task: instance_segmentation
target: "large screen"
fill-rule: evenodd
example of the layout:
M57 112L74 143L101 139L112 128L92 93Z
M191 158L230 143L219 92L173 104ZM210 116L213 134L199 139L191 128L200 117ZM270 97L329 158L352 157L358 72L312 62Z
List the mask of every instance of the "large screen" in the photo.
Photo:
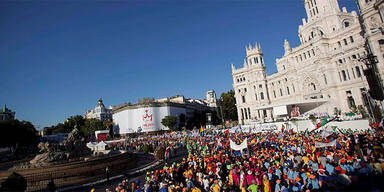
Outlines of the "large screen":
M288 108L284 105L285 106L281 106L273 107L273 112L275 117L276 116L287 115L288 114L287 109Z
M185 108L176 107L170 106L162 106L160 107L144 107L133 109L127 109L113 114L114 130L116 133L121 134L139 132L148 132L162 130L167 130L169 129L161 124L162 119L166 116L174 116L178 117L182 113L186 114Z

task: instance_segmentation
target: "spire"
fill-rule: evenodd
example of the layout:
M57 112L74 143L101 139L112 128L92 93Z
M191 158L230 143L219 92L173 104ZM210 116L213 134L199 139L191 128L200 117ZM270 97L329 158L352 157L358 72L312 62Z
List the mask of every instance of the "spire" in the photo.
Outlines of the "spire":
M285 39L284 42L284 46L285 54L283 55L285 55L291 52L291 48L289 43L287 39Z
M232 71L236 70L235 69L235 67L233 63L231 65Z
M248 67L247 66L247 62L245 58L244 60L244 68Z
M4 105L3 112L6 112L7 108L5 103Z

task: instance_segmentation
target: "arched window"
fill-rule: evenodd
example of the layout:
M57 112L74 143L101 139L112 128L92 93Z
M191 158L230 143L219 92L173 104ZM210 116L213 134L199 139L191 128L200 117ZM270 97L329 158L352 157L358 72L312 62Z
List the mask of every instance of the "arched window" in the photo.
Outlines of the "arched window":
M275 98L276 98L276 94L275 90L273 91L274 97Z
M262 91L260 94L261 101L262 100L264 100L264 95Z
M282 89L280 87L280 96L283 96Z
M360 68L361 67L357 66L355 68L357 76L357 77L361 77L362 76L361 73Z
M349 27L350 25L349 21L345 21L344 23L344 27Z
M347 79L347 76L345 71L344 70L340 71L342 72L342 76L344 81L348 80Z
M289 96L290 92L289 87L287 85L287 93Z

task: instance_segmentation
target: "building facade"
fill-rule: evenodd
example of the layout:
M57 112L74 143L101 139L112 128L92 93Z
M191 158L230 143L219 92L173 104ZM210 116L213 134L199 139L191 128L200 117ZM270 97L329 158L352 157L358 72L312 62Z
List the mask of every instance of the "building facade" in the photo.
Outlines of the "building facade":
M112 107L113 111L113 116L114 132L117 134L123 134L141 132L148 132L164 130L170 129L160 123L165 116L172 116L179 117L182 113L188 118L193 118L196 113L209 112L214 112L216 108L216 102L213 102L212 94L216 95L214 91L210 90L205 100L186 98L180 95L148 101L142 103L132 104L128 103ZM179 122L175 125L178 126Z
M232 64L233 85L236 99L239 122L243 124L249 123L255 120L275 120L280 117L287 116L297 116L311 113L332 115L336 109L346 113L351 111L354 107L367 105L366 97L368 85L363 74L364 64L358 60L366 54L358 14L354 11L348 12L344 6L341 11L337 0L303 0L307 17L302 19L302 24L298 28L300 43L297 47L291 48L288 40L284 40L284 55L276 60L277 72L271 75L266 75L262 49L260 44L251 45L247 46L243 67L238 69Z
M85 115L85 119L89 119L93 118L98 119L102 121L108 120L112 120L112 109L109 109L104 106L103 101L101 98L98 101L98 102L94 109L86 111Z
M377 68L382 80L384 80L384 39L384 0L357 0L361 18L360 20L362 25L363 31L364 36L366 39L367 48L370 50L373 55L377 57Z
M5 106L1 109L0 110L0 121L5 120L14 120L15 118L15 112L14 112L9 109L8 109L6 105L3 105Z

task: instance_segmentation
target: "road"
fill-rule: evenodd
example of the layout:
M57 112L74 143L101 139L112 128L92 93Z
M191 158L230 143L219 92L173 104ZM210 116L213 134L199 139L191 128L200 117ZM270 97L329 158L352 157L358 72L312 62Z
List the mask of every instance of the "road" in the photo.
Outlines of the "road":
M92 186L85 187L76 189L77 190L71 190L69 191L76 192L84 192L91 191L92 188L94 188L96 192L105 192L106 188L108 188L108 187L114 191L115 187L122 181L122 178L121 178L110 181L108 185L108 183L103 183ZM144 183L146 171L141 173L128 176L129 183L131 183L133 181L140 180L140 183ZM180 155L170 159L169 164L171 164L174 162L180 162L185 155ZM163 162L158 165L148 170L149 171L160 169L164 166L164 162ZM139 163L142 165L150 163L148 160L142 159L144 160ZM128 170L124 173L129 173L130 170Z

